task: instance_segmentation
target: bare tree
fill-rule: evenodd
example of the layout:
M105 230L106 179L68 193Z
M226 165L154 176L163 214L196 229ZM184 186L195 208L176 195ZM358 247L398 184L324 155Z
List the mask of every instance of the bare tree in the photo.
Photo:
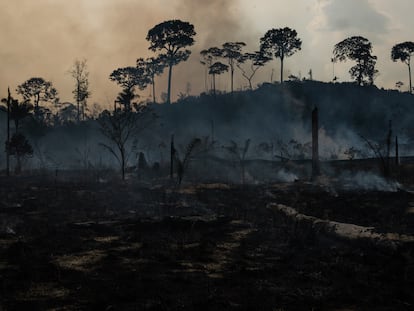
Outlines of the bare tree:
M224 147L236 160L240 166L241 181L244 186L245 182L245 176L246 160L246 156L249 149L251 140L248 138L245 142L244 146L242 149L235 141L231 140L230 142L231 144L230 146L226 146Z
M257 51L253 53L246 53L241 55L240 57L242 60L237 63L237 67L241 70L242 74L243 77L248 81L250 90L252 90L252 80L257 71L262 67L268 62L272 59L261 52Z
M69 71L71 75L75 80L75 87L72 93L74 94L74 98L76 102L77 108L77 121L79 122L81 114L84 121L85 117L85 113L87 97L88 99L92 93L89 90L89 73L87 69L87 59L82 60L75 60L75 61L72 67Z
M125 171L129 156L129 146L132 138L141 131L150 125L154 118L147 106L140 105L136 107L138 111L134 112L127 110L116 109L112 114L107 110L103 112L97 120L100 126L101 133L110 141L110 144L104 143L100 144L111 153L115 157L119 164L121 169L122 180L125 180Z

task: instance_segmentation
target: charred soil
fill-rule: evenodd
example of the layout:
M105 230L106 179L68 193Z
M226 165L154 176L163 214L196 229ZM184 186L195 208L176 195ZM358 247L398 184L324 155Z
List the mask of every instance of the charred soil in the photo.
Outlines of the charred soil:
M293 310L408 310L414 308L414 260L410 249L388 252L356 245L336 243L322 244L295 238L289 225L277 221L266 205L273 202L287 204L307 214L333 220L377 227L378 231L414 234L412 211L414 195L408 192L359 192L355 191L332 193L323 188L304 183L246 186L219 184L185 185L178 189L165 186L145 186L130 182L86 183L55 182L21 178L2 179L0 209L0 309L7 310Z

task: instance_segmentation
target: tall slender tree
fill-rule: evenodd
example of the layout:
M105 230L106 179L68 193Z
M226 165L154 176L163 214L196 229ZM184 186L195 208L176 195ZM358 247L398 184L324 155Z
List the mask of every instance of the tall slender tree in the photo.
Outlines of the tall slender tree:
M150 81L152 88L153 103L156 103L155 86L155 76L162 74L166 66L166 65L163 59L159 57L150 57L145 59L141 58L137 58L137 68L143 68Z
M216 92L216 76L221 74L229 70L229 66L220 62L216 62L212 64L209 69L209 74L212 75L213 87L213 93L215 96Z
M400 43L393 46L391 53L391 58L395 63L398 59L399 60L404 63L408 66L409 80L409 90L410 94L412 93L412 89L411 70L411 57L414 53L414 42L407 41L407 42Z
M72 67L69 71L71 75L75 80L75 87L72 92L77 106L77 121L79 122L81 118L80 116L82 115L82 119L85 119L86 100L91 94L89 87L89 73L87 69L87 59L81 60L75 60L75 61Z
M185 48L194 44L194 37L196 33L192 24L179 20L168 20L170 21L165 21L155 26L149 30L146 38L150 43L149 49L153 51L158 51L163 52L158 56L165 60L169 68L168 81L167 103L171 103L171 90L172 68L179 63L188 59L191 53L191 51Z
M283 83L284 58L291 56L298 51L301 50L302 41L297 36L297 31L286 27L285 28L273 29L268 30L265 34L260 40L261 45L260 48L261 52L270 57L274 56L280 59L281 64L280 75L280 82Z
M233 93L234 89L234 70L238 63L242 62L245 60L242 56L242 49L246 44L243 42L227 42L222 45L221 53L221 57L227 60L228 66L229 66L231 81L231 93Z
M221 49L217 47L210 47L210 48L202 50L200 53L201 59L200 63L206 67L206 74L210 74L210 68L213 64L221 55ZM211 89L213 89L213 80L211 80ZM206 92L207 90L207 78L205 82L206 84Z
M237 67L241 70L242 74L243 77L248 81L250 90L254 89L253 88L252 84L252 80L257 71L262 67L269 61L272 59L261 52L257 51L253 53L245 53L240 56L243 59L237 63Z

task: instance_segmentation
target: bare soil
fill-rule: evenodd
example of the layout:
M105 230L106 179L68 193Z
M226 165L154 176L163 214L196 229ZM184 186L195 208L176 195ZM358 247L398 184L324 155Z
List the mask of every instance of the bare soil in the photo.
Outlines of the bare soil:
M32 178L15 177L0 179L0 310L357 310L414 310L414 263L412 246L397 252L384 252L355 245L331 244L324 245L294 238L289 227L276 221L265 204L274 202L290 205L307 214L338 221L373 226L379 230L414 234L411 210L414 200L414 195L408 192L343 192L331 193L324 188L305 183L247 186L217 184L201 185L185 185L179 190L164 185L156 186L141 185L130 182L86 183L75 183Z

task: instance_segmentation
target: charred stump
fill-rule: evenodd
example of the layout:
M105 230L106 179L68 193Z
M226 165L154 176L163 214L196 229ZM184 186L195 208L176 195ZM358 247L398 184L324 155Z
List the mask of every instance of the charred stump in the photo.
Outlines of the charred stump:
M319 108L315 107L312 112L312 179L320 175L319 151L318 140L318 128L319 130L318 121L318 109Z

